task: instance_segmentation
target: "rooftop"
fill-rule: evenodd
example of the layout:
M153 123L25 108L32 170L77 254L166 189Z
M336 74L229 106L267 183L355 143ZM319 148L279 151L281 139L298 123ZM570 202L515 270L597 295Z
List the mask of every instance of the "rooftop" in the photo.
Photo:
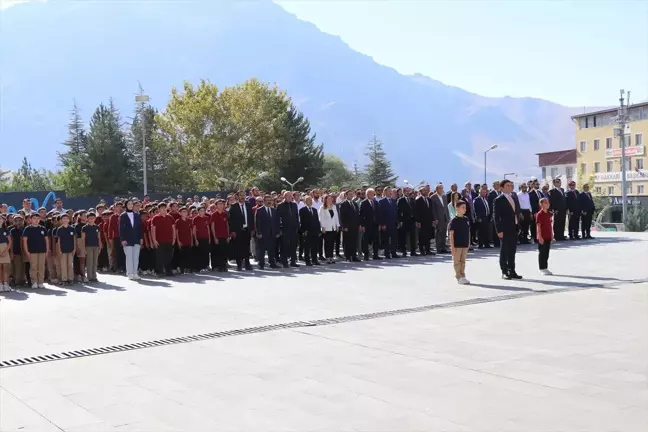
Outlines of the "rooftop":
M595 115L609 113L615 113L618 111L618 107L613 107L611 108L583 113L579 114L576 114L570 118L575 119L591 115ZM648 106L648 101L644 101L639 103L633 104L629 106L629 109L646 106Z
M577 162L577 154L576 149L571 149L569 150L564 150L549 152L541 153L537 153L538 159L538 166L543 167L555 165L574 164Z

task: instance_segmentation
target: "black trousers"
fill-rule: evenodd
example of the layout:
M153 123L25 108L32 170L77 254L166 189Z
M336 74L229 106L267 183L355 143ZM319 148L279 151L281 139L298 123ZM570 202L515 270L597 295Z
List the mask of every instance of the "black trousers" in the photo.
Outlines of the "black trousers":
M113 241L113 252L115 267L113 270L118 271L125 271L125 256L121 242L120 238L115 238L111 241Z
M478 225L476 221L477 220L471 219L472 221L470 225L470 236L471 242L472 244L476 244L478 240Z
M314 263L318 262L319 249L320 237L319 233L315 233L315 235L302 235L302 241L304 249L304 258L307 263Z
M502 273L505 274L515 272L515 258L517 247L518 238L516 229L510 229L505 231L502 240L501 238L500 255L499 260Z
M236 261L238 267L244 265L249 266L250 248L250 231L246 228L236 232L236 237L234 240L233 249L234 247L234 257ZM274 248L273 251L274 254Z
M544 244L538 244L538 250L539 254L538 255L539 269L544 270L548 268L548 262L551 244L551 240L544 240Z
M158 275L165 274L169 275L172 274L172 268L171 264L173 259L174 247L172 243L160 243L156 249L156 271Z
M350 259L357 258L358 232L357 226L353 228L349 229L343 233L343 243L344 255L346 259Z
M521 242L528 242L529 230L532 224L531 211L524 209L520 211L522 216L519 222L520 224L520 229L519 238Z
M580 218L581 214L580 210L574 212L569 216L568 229L568 234L570 238L574 238L579 236L579 232Z
M181 272L186 272L192 269L192 246L183 246L181 247L176 247L177 255L177 264Z
M256 238L255 240L257 252L256 258L259 265L262 269L265 265L265 258L266 252L268 256L268 260L270 265L276 265L276 238L270 235L271 236L264 236L261 238Z
M213 243L211 248L212 254L212 270L227 271L227 266L228 256L230 248L230 243L228 242L228 238L218 238L218 243Z
M340 256L341 239L342 236L340 231L338 230L336 233L334 241L334 246L335 254L338 256Z
M591 235L590 233L592 222L593 216L593 212L589 211L584 214L582 214L581 226L582 234L583 237L588 237Z
M290 263L295 263L297 260L297 255L298 231L283 231L281 238L281 260L284 265L290 261Z
M147 271L151 270L155 268L154 262L152 262L151 258L152 254L154 254L153 250L148 248L143 245L140 250L139 261L138 265L140 270Z
M398 247L398 232L396 226L387 226L386 230L381 232L384 252L386 257L391 257L396 256Z
M198 238L198 245L195 250L195 254L194 258L195 262L195 266L197 270L203 270L209 268L210 258L210 244L209 239L205 238L204 239Z
M492 231L491 225L491 221L487 219L481 219L481 222L474 222L477 228L478 234L477 240L478 238L478 243L479 247L486 247L490 245L490 235Z
M416 227L414 221L410 222L403 222L402 226L399 228L398 232L399 240L398 238L399 249L404 256L406 255L407 251L407 245L409 242L410 252L412 254L416 253Z
M432 238L431 233L434 229L434 227L421 224L419 231L419 250L422 255L426 255L431 252L431 248L430 243Z
M304 251L304 236L300 230L298 233L298 257L301 261L303 259Z
M369 255L369 245L373 246L372 247L373 253L373 257L377 257L379 248L378 239L378 231L377 226L366 226L362 238L362 251L365 259L368 259Z
M566 210L554 210L554 222L553 226L554 238L558 240L562 240L565 239L565 232L566 214Z
M530 226L531 240L535 242L537 242L537 230L535 216L537 212L535 213L531 212L531 222Z
M494 223L491 224L492 228L491 233L491 237L493 240L493 245L496 247L500 247L501 242L498 236L497 237L497 232Z
M181 257L180 251L180 247L176 244L175 243L174 248L173 256L171 264L172 269L177 269L181 267L180 259Z
M334 249L335 243L335 238L338 231L326 231L324 234L324 252L325 258L333 258Z

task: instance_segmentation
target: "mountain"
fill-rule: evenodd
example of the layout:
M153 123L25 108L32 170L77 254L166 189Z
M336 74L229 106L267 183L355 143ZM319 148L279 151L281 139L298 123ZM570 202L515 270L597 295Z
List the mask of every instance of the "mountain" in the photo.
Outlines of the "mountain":
M139 81L158 109L165 106L172 86L205 78L220 86L231 85L252 77L277 84L286 90L308 117L326 152L338 154L349 163L365 164L364 147L374 132L384 142L386 151L401 179L451 182L483 178L483 151L495 143L499 149L488 154L490 177L500 177L505 171L537 176L535 152L573 147L573 126L569 116L577 110L534 98L486 98L420 75L407 76L375 62L372 58L353 50L338 37L321 32L315 25L300 20L269 0L246 2L231 0L169 1L71 2L50 0L44 3L25 3L0 11L0 141L3 166L16 168L24 155L36 166L56 167L56 154L65 138L69 111L75 98L87 120L99 103L113 97L124 116L130 115ZM475 65L476 73L484 65Z

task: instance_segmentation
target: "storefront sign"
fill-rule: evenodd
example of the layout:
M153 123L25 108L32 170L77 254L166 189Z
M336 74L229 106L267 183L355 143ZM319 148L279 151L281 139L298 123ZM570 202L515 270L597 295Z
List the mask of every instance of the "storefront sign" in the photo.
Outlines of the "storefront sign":
M627 146L625 149L625 156L628 157L639 156L643 156L645 152L645 146ZM614 158L621 157L621 153L622 149L620 148L616 148L612 149L606 149L606 158Z
M621 172L608 172L604 173L594 173L594 180L596 183L611 182L617 182L621 181ZM648 181L648 174L643 172L639 172L634 170L627 170L626 173L626 181L632 181L643 180Z
M648 196L627 196L627 205L648 205ZM610 205L622 205L623 201L622 196L608 196Z

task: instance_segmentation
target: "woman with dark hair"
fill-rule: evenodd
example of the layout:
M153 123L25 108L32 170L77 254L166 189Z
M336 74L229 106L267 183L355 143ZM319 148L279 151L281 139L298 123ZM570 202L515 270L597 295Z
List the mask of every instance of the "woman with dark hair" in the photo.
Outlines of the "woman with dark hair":
M325 256L327 263L331 264L335 263L333 255L335 239L340 227L338 215L334 200L332 195L325 195L322 200L322 205L319 211L319 218L322 231L324 238L324 246Z
M461 195L457 192L452 192L451 195L450 203L448 203L448 210L451 221L456 215L456 203L461 199Z
M134 207L133 201L129 199L125 203L125 211L119 217L119 231L121 244L124 251L126 262L126 272L128 279L135 280L141 279L138 275L138 267L139 263L140 247L143 241L141 226L140 214L133 211Z

